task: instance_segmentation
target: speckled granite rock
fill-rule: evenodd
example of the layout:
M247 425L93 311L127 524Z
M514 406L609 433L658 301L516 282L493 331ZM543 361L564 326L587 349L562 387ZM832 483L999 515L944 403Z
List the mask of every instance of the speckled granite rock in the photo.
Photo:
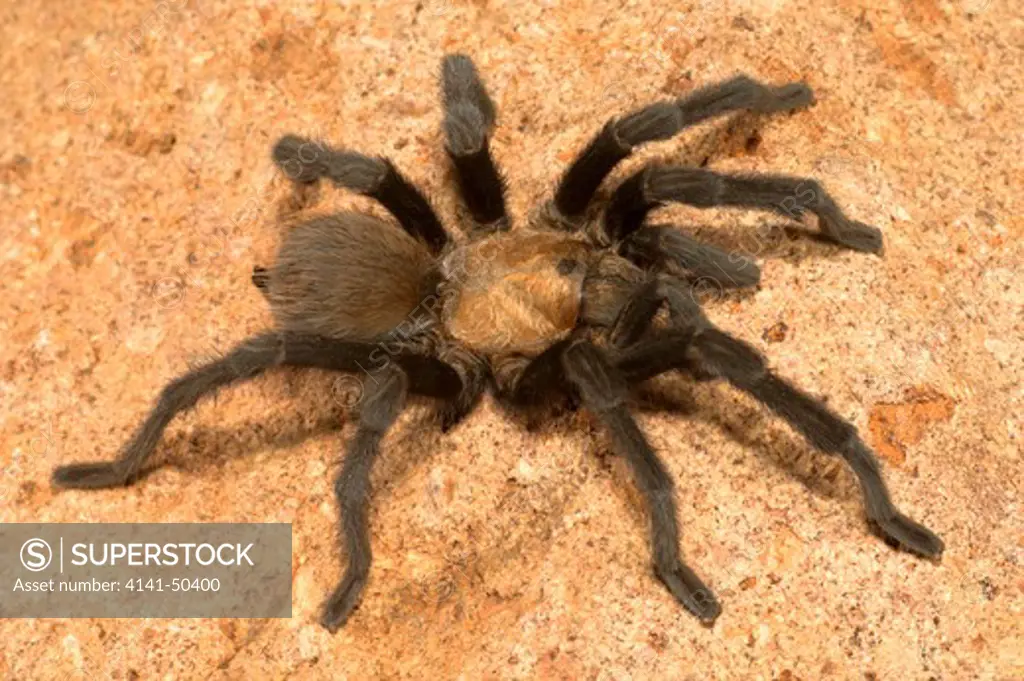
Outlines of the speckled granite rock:
M0 255L0 521L286 521L295 524L294 617L290 620L25 620L0 622L0 677L15 679L141 678L944 679L1024 678L1024 524L1021 520L1022 248L1024 21L1009 0L831 0L813 5L779 0L542 3L433 0L402 2L25 2L0 7L0 197L4 198ZM853 477L733 389L667 378L649 390L640 419L677 479L683 551L721 597L726 610L712 629L703 628L677 606L650 573L642 503L606 440L582 413L529 435L487 403L452 435L424 434L425 408L411 409L400 421L374 474L375 568L359 614L335 637L315 625L317 607L340 573L331 478L347 426L330 376L284 372L232 391L172 424L158 457L167 464L134 488L93 493L51 491L47 475L58 463L114 455L163 383L192 361L227 347L270 321L248 272L273 254L290 194L269 163L268 146L284 131L318 135L361 150L387 154L428 191L449 223L459 214L440 142L435 76L441 54L458 49L474 55L501 110L494 150L512 180L510 207L519 219L546 195L567 160L610 115L742 71L770 81L809 80L819 97L811 110L768 120L719 120L637 154L615 177L652 157L818 176L851 214L885 231L885 258L857 255L803 238L751 239L757 226L781 237L780 220L763 214L671 208L663 214L720 246L752 252L765 268L759 292L710 304L714 320L762 348L776 369L851 418L886 460L888 480L900 505L943 535L949 548L938 566L891 550L867 531ZM364 200L325 190L318 207L369 206Z

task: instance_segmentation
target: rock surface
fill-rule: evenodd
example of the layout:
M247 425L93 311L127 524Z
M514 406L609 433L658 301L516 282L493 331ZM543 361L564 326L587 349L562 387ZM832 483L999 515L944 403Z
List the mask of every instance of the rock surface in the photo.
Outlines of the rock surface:
M1011 679L1024 677L1024 526L1020 499L1024 313L1022 287L1024 21L1009 0L832 0L812 4L774 0L537 3L454 0L407 2L24 2L0 7L0 195L4 203L0 260L0 521L280 521L294 523L294 617L289 620L8 620L0 622L0 677L12 679L288 678L305 679ZM703 628L674 603L650 571L644 510L628 471L594 423L580 412L528 433L487 401L463 426L441 437L423 405L408 410L390 435L375 474L372 525L376 561L362 607L334 637L316 625L317 609L341 573L332 478L349 425L345 387L327 375L286 371L223 393L172 424L157 454L162 466L134 488L97 492L55 492L47 479L58 464L113 456L169 378L269 324L269 313L249 279L252 266L269 262L295 200L269 161L270 144L286 131L321 137L361 151L388 155L427 192L449 225L461 218L440 140L436 77L442 53L461 50L475 57L500 111L494 151L511 180L510 208L520 222L548 194L565 164L610 115L741 72L773 82L807 79L818 94L816 107L786 117L721 119L640 152L614 178L653 158L819 177L850 215L883 229L884 258L839 251L766 214L672 207L659 215L724 248L751 254L764 268L758 292L709 302L712 319L765 351L775 368L852 420L882 456L896 502L943 536L948 547L940 565L895 552L869 533L852 475L727 385L668 378L643 391L639 419L676 478L683 551L724 603L715 627ZM315 210L371 204L324 187Z

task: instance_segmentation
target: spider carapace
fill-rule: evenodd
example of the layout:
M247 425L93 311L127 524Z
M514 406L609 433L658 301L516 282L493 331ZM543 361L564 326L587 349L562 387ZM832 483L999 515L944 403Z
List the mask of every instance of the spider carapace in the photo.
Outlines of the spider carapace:
M464 55L446 56L440 73L445 147L468 213L464 237L454 240L422 193L387 160L292 135L283 136L272 149L273 160L298 187L325 180L377 200L394 218L394 222L352 212L313 217L287 230L273 265L255 268L251 277L274 311L275 329L251 336L222 357L183 374L164 388L155 406L115 461L64 465L53 473L56 486L87 488L123 486L135 481L171 419L218 389L281 366L313 367L341 372L370 372L358 409L358 423L335 483L347 556L346 573L325 604L320 621L332 631L343 625L358 605L371 569L371 547L367 521L370 471L382 441L411 394L432 397L440 406L440 428L448 430L470 413L486 390L514 410L568 397L604 426L616 451L628 461L649 510L653 571L676 600L705 623L713 622L721 611L717 599L680 556L675 498L670 474L627 408L631 386L672 371L704 380L721 379L754 397L822 451L843 457L859 480L869 522L891 543L925 557L939 557L944 543L930 530L901 513L891 500L877 460L852 426L816 399L775 374L755 348L717 328L704 313L691 287L695 280L711 280L721 288L753 287L762 273L751 260L699 242L672 225L649 224L649 211L672 201L699 207L727 206L769 210L793 218L814 214L823 237L845 248L881 254L882 240L879 230L848 218L816 180L781 175L735 174L671 164L644 164L613 189L606 205L593 206L596 192L606 177L640 145L672 137L686 127L732 111L783 112L806 108L814 99L804 82L771 86L742 75L608 120L564 172L552 196L526 224L513 225L505 204L506 181L490 152L496 110L472 61Z
M454 283L444 317L453 337L475 351L495 357L507 353L534 354L567 336L577 325L583 299L584 278L596 252L584 241L572 235L526 229L492 235L457 249L442 262L445 281Z

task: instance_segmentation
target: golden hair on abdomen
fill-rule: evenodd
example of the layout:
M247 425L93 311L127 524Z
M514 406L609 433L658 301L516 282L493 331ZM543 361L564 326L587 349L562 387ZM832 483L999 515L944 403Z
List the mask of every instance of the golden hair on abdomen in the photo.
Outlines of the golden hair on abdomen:
M395 225L370 216L353 213L339 213L311 219L294 227L286 234L275 263L269 270L266 295L280 329L350 340L371 340L392 330L407 318L429 290L433 260L426 247Z
M448 329L454 338L476 351L491 355L507 352L537 353L553 342L565 337L576 324L581 304L583 279L593 251L590 246L576 236L552 231L523 230L501 233L467 244L445 258L444 269L452 296L445 308Z

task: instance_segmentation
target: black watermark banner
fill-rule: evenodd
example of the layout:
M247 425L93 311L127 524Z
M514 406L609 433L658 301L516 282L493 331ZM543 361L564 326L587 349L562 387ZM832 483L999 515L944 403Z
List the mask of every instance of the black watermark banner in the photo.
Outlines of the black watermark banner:
M0 524L0 618L39 617L173 617L260 618L291 617L292 596L291 589L292 546L290 524L179 523L142 524L72 523Z

